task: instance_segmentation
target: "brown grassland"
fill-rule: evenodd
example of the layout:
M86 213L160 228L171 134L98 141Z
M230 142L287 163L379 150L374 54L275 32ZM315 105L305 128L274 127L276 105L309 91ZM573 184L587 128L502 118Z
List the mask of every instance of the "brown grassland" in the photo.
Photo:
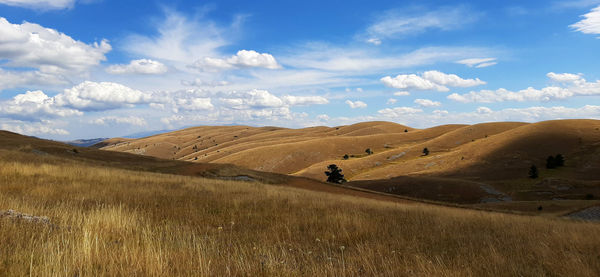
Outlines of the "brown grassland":
M0 218L0 276L299 276L600 276L600 225L547 216L529 216L487 212L408 202L398 203L250 182L229 181L125 169L33 153L25 150L0 150L0 210L10 209L30 215L47 216L52 224L42 224L11 218Z

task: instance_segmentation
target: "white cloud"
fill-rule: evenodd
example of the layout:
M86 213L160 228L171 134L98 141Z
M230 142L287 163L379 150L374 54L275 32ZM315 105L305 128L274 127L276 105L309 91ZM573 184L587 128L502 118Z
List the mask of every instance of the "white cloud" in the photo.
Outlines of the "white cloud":
M410 94L410 92L406 91L399 91L397 92L396 92L392 95L399 96L409 96Z
M294 48L295 53L279 56L278 60L287 65L297 68L309 68L327 71L332 71L342 72L346 75L352 73L364 74L365 71L385 70L390 69L405 68L433 64L440 62L452 62L475 55L490 55L491 50L482 48L470 47L426 47L415 50L411 52L398 54L384 53L378 48L359 49L355 48L343 48L321 43L314 43Z
M188 86L203 87L212 87L225 86L229 84L229 82L225 81L206 81L199 78L197 78L192 81L187 81L183 80L181 83L184 85Z
M50 117L56 117L79 116L83 114L82 112L72 109L63 107L56 105L55 99L47 96L46 94L41 91L29 91L23 94L19 94L15 96L10 100L0 102L0 117L6 117L23 120L32 121L37 121L43 118Z
M63 76L59 76L51 74L43 73L39 71L10 71L4 70L0 67L0 91L5 89L12 88L28 86L60 85L68 83L68 80Z
M76 0L0 0L0 4L12 6L23 7L28 8L45 10L46 9L64 9L73 7Z
M397 99L391 98L387 100L386 104L391 105L395 104L397 101Z
M191 67L201 70L219 70L237 68L255 68L280 69L281 67L273 56L267 53L259 53L253 50L239 50L236 55L226 59L214 58L206 57L195 62Z
M497 58L471 58L467 59L463 59L458 61L456 61L456 63L463 64L469 67L482 68L490 66L497 64L496 59Z
M570 27L580 32L587 34L600 34L600 5L589 12L589 13L583 15L584 19L574 24L570 25Z
M9 67L36 68L45 73L78 72L84 71L106 59L104 55L112 49L107 40L103 40L99 43L88 44L75 40L68 36L53 29L43 27L37 24L26 22L19 24L12 24L5 19L0 17L0 58L8 61L2 66Z
M330 102L325 98L321 96L292 96L288 95L282 97L283 101L290 106L305 105L326 104Z
M187 99L181 98L176 100L177 108L178 109L182 109L187 111L191 111L210 110L214 107L212 103L210 98L193 98Z
M441 103L436 101L434 101L427 99L417 99L413 101L415 102L413 103L417 104L422 107L437 107L441 106Z
M477 92L473 91L465 94L461 94L453 93L446 98L459 102L466 103L478 102L479 103L486 103L510 101L524 102L525 101L546 101L566 99L574 96L583 95L600 95L600 80L595 82L587 82L582 76L568 73L559 74L551 72L546 75L552 80L563 83L567 87L555 86L550 86L540 89L536 89L531 87L515 92L502 88L495 90L482 90Z
M429 80L423 78L414 74L400 74L393 78L390 76L385 76L379 80L385 85L389 87L401 89L418 90L430 90L445 91L449 91L448 87L441 86Z
M106 71L111 74L162 74L167 72L168 70L167 66L157 61L146 59L141 59L137 60L133 60L128 64L124 64L112 65L107 68Z
M378 20L373 24L367 28L366 33L368 37L368 42L381 42L381 39L398 38L421 33L431 30L438 30L447 31L461 28L464 25L474 22L480 15L470 11L462 7L456 7L454 8L443 8L423 13L418 11L413 11L401 13L397 11L388 11Z
M124 124L136 126L146 126L147 124L146 120L144 118L133 116L123 117L111 116L107 116L105 117L97 118L91 122L92 124L103 125L120 124Z
M331 117L326 114L321 114L319 115L315 118L318 118L316 119L322 122L325 122L329 120L330 118Z
M374 45L379 45L383 42L379 39L375 38L370 38L366 40L366 42Z
M393 88L415 90L435 90L444 92L449 91L449 87L468 87L486 84L478 78L474 79L464 79L454 74L448 74L437 71L426 71L420 76L413 74L400 74L393 78L389 76L384 77L379 80L385 85Z
M0 61L2 61L0 71L0 90L28 85L54 85L68 83L68 78L86 72L106 59L105 54L111 50L110 44L104 39L99 43L87 44L73 39L67 35L50 28L45 28L37 24L26 22L19 24L12 24L0 16Z
M388 108L377 111L379 112L377 113L385 118L399 118L408 115L416 114L424 112L423 111L423 110L415 108L409 107L397 107L393 108Z
M493 112L490 108L486 107L478 107L476 111L479 114L489 114Z
M134 104L150 103L151 97L149 94L130 88L120 84L108 82L96 82L86 81L69 89L65 89L63 93L56 95L54 98L57 105L62 106L71 107L80 110L105 110L123 107Z
M62 136L70 134L68 131L61 128L55 128L48 126L47 122L41 123L26 123L18 121L14 121L10 123L0 123L0 129L6 130L17 133L25 135L58 135Z
M448 74L437 71L425 71L422 76L426 79L438 84L445 86L456 87L469 87L483 85L487 83L477 78L475 79L463 79L458 76L454 74Z
M250 91L236 92L230 92L225 94L220 100L226 106L233 109L253 109L268 108L281 107L285 104L283 100L267 91L263 90L254 89Z
M227 30L217 26L213 21L190 20L185 16L179 13L165 9L165 19L157 24L157 34L153 36L141 35L133 35L128 37L125 42L124 48L128 51L139 56L148 57L164 61L171 61L180 64L182 69L192 61L200 57L215 56L218 54L217 49L228 44L227 40L222 36Z
M547 77L554 81L558 82L569 83L573 83L581 81L585 81L582 77L581 75L568 73L559 73L559 74L552 72L551 72L547 74Z
M367 104L361 101L354 101L346 100L345 103L349 105L349 107L353 109L360 108L366 108L367 106Z

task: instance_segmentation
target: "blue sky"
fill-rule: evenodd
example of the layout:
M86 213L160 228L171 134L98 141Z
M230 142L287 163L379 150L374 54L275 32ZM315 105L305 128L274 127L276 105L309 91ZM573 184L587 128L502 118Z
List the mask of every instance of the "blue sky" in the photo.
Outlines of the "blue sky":
M176 1L88 0L0 0L0 128L30 135L61 140L78 138L111 137L152 130L174 129L186 126L236 124L260 126L271 125L296 128L319 125L334 126L374 120L386 120L421 128L450 123L474 123L494 121L536 121L566 118L600 118L600 0L550 1L347 1Z

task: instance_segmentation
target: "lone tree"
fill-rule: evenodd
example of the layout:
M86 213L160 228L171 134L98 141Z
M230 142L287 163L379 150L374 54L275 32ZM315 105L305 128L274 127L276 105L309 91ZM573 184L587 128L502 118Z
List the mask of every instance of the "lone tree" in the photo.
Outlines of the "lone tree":
M529 173L529 178L535 179L538 178L539 175L537 167L534 165L533 164L530 168Z
M548 156L547 160L546 161L546 168L551 169L552 169L556 168L556 164L555 159L553 156Z
M338 168L336 164L332 164L327 167L328 171L325 171L326 176L328 176L327 181L328 182L340 184L346 182L342 173L342 169Z
M346 153L343 157L344 161L345 160L349 159L348 153L347 155Z
M368 148L364 151L369 155L373 154L373 151L369 148Z
M422 152L424 156L430 155L429 154L429 152L428 148L424 148Z

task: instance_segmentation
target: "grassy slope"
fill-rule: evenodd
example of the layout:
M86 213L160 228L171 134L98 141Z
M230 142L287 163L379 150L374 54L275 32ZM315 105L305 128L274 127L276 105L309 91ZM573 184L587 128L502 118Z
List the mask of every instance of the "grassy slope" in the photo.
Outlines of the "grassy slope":
M13 209L27 214L47 216L58 228L0 217L0 275L15 276L31 275L36 276L131 276L135 275L224 276L231 275L316 276L373 275L388 276L598 276L600 272L600 237L592 235L600 232L600 225L549 218L500 214L411 203L393 203L255 183L227 181L119 169L81 161L33 154L23 150L0 150L0 210Z

